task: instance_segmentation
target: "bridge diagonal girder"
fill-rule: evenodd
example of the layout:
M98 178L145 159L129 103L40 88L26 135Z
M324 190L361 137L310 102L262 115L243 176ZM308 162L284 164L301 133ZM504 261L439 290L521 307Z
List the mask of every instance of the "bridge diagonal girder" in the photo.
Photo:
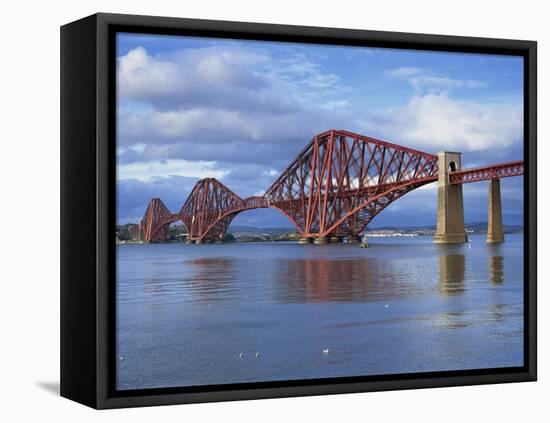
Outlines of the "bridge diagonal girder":
M355 235L361 232L365 225L384 208L405 193L421 185L437 180L437 156L345 131L336 131L332 130L316 136L264 194L270 206L281 209L292 218L302 236L321 237L332 235Z

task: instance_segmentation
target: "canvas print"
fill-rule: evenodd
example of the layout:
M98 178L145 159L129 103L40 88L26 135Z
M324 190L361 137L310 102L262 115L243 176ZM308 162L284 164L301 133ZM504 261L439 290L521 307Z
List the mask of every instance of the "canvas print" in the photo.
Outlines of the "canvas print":
M118 33L116 40L116 150L116 389L123 391L156 388L200 387L260 382L294 381L522 367L524 362L524 196L523 57L515 56L130 33Z

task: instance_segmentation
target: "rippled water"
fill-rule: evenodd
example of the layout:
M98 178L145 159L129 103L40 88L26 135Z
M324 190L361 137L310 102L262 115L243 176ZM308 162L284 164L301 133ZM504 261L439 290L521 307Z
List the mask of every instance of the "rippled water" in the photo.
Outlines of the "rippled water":
M216 245L151 244L117 246L117 389L185 386L283 380L516 366L523 366L523 244L521 235L508 235L506 243L499 246L487 246L482 236L472 236L470 245L446 246L433 245L429 237L372 239L368 249L342 244L304 246L292 243L239 243Z

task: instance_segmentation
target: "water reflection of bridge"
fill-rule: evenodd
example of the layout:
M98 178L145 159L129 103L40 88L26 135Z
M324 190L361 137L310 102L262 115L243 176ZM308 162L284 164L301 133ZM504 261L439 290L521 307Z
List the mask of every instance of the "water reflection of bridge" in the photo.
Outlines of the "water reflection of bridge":
M338 260L324 259L302 259L280 260L277 266L280 270L277 277L278 284L285 287L279 293L281 302L325 302L329 301L348 302L400 297L407 290L401 279L395 277L394 267L389 261L370 258L362 258L361 260L345 259Z
M467 281L476 279L471 276L472 269L468 269L469 257L457 248L450 254L441 254L432 259L437 261L437 266L429 266L429 270L411 269L414 258L397 265L395 261L381 258L365 257L358 259L342 259L316 258L267 260L265 266L257 266L257 261L231 257L215 257L195 258L184 261L185 272L178 272L161 277L145 277L147 291L157 297L164 296L178 298L184 292L191 297L208 302L223 300L241 295L255 295L254 286L258 284L263 286L272 282L263 279L269 267L277 270L272 281L276 300L284 303L345 302L386 301L426 294L435 290L442 296L462 296L468 288ZM487 256L486 281L492 285L501 285L505 280L504 257L494 250L494 254ZM243 280L247 280L246 291L236 283ZM426 266L424 262L417 266ZM481 269L475 269L478 275ZM417 275L415 280L410 275Z
M468 287L466 281L471 280L468 268L468 257L458 250L450 254L442 254L435 258L439 266L430 266L430 271L424 272L410 267L414 257L398 265L392 260L376 258L346 259L333 259L317 258L268 260L259 270L256 261L243 258L221 257L194 258L182 262L185 272L168 273L162 277L145 277L146 291L158 300L165 297L171 301L199 300L209 303L245 295L264 295L255 292L254 286L261 286L260 291L273 293L277 302L292 303L386 301L426 294L435 290L442 296L459 296L464 294ZM494 286L504 283L504 256L496 254L487 256L486 281ZM265 272L269 268L277 269L272 280L264 280ZM237 281L246 280L246 289ZM273 290L267 286L273 282ZM412 274L417 275L415 279L410 278Z
M434 276L425 273L426 280L420 281L411 280L409 276L389 260L370 258L355 260L298 259L282 261L276 265L280 270L277 281L286 288L279 294L285 296L280 299L289 302L314 302L337 301L343 302L389 300L419 295L434 288L430 281L434 277L439 280L438 290L442 296L460 296L467 290L466 281L468 280L467 255L458 253L443 255L438 256L438 268ZM487 281L491 284L500 284L504 282L504 257L500 255L490 255L487 260Z
M465 281L467 278L467 268L466 255L457 253L456 254L444 255L439 256L439 291L444 295L452 296L457 295L461 295L466 290ZM504 282L504 257L500 255L491 255L488 257L487 276L488 282L492 284L500 284Z

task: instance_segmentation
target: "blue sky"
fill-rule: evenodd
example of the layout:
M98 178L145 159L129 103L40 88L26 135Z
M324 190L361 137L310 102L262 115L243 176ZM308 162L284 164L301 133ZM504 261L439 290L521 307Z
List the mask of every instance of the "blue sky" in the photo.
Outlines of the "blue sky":
M242 197L262 194L315 134L331 128L345 129L433 153L444 150L463 151L463 167L523 159L523 60L519 57L472 54L215 39L174 36L119 34L117 45L118 132L117 137L118 223L136 222L142 217L150 197L160 197L173 212L178 211L197 180L204 177L216 177ZM371 226L436 224L437 186L431 184L408 194L390 206L372 221ZM522 223L523 181L521 177L501 180L504 223ZM464 185L465 217L467 222L487 220L487 186L485 182ZM289 227L289 221L276 211L263 209L241 213L232 224L264 227Z

